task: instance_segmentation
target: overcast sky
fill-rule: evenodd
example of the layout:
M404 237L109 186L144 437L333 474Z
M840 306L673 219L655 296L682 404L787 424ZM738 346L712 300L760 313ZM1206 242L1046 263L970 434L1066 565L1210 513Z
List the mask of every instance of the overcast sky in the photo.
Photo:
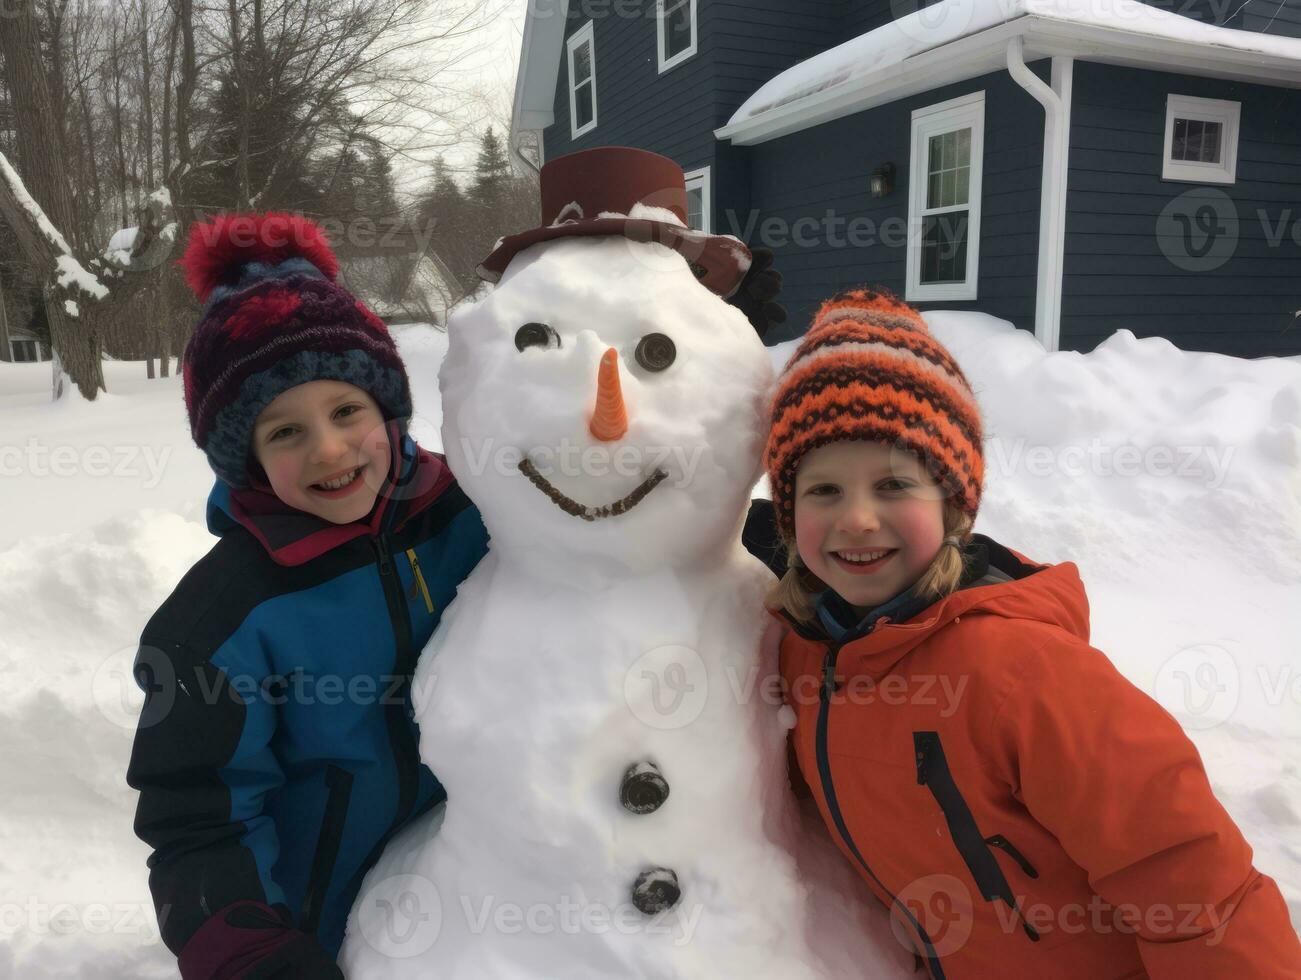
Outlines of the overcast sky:
M458 122L471 130L464 140L443 151L444 158L457 173L467 178L473 169L478 147L477 136L492 121L500 134L508 127L528 0L483 0L481 21L484 25L456 45L456 62L439 73L438 82L443 89L433 109L459 117ZM439 151L431 149L416 149L397 165L401 191L408 194L417 192L428 177L431 162ZM439 41L428 44L425 56L428 63L441 65L447 60L448 42ZM431 114L429 124L431 133L447 131ZM428 0L432 9L439 9L440 0Z

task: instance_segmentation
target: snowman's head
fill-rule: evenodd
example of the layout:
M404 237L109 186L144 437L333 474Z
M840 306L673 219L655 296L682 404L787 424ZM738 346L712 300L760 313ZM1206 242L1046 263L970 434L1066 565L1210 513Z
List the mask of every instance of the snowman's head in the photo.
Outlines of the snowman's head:
M445 452L454 474L483 515L495 548L527 556L536 567L573 568L576 559L599 575L706 561L737 534L759 471L772 369L765 348L744 315L699 284L683 257L663 246L615 237L579 237L537 245L516 257L498 286L483 300L454 314L449 321L449 351L440 374Z

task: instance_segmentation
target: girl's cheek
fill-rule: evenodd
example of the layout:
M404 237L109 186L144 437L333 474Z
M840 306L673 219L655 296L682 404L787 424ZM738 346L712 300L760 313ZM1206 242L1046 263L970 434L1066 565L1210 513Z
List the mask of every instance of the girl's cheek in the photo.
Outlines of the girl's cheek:
M820 553L826 530L826 519L810 508L802 507L797 502L794 518L797 550L807 566L811 557Z

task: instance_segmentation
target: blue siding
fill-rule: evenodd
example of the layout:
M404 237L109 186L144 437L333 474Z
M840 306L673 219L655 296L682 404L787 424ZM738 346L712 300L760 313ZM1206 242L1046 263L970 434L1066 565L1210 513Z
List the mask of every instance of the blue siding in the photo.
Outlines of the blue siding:
M842 40L852 39L891 22L916 10L919 5L924 6L924 0L853 0L846 0L841 30Z
M753 147L752 194L759 207L755 215L725 213L719 230L745 237L746 220L753 222L752 244L776 244L777 264L784 277L783 299L791 318L771 343L803 333L820 303L841 289L864 283L880 283L903 295L906 281L906 252L902 231L908 218L911 111L984 89L985 93L985 147L980 269L977 300L945 303L920 302L920 309L978 309L1032 330L1034 324L1043 116L1040 105L1005 73L996 73L880 107ZM870 220L878 232L870 243L853 244L843 230L837 242L811 228L821 223L830 210L843 222ZM871 199L868 175L887 160L896 166L896 189L889 198ZM776 242L772 231L791 228L803 220L808 244ZM1046 81L1050 75L1048 60L1031 63L1031 69ZM879 232L891 226L894 232L883 236Z
M571 137L568 58L564 49L554 103L555 123L544 132L546 159L597 146L626 145L642 147L673 158L687 170L710 164L715 150L715 112L710 94L715 89L715 72L709 52L701 43L697 55L661 76L658 72L656 23L654 16L655 0L641 0L640 7L626 1L618 4L571 2L566 33L567 38L591 20L594 31L597 113L597 127L575 141ZM709 3L700 11L702 20Z
M797 8L785 0L699 0L697 55L661 76L658 71L654 0L642 0L639 17L618 17L613 10L630 10L629 3L571 3L567 36L593 20L596 52L598 126L575 142L570 135L568 59L563 52L554 106L556 122L544 132L546 159L594 146L631 145L661 153L676 160L686 170L713 167L714 228L724 210L748 208L748 157L745 150L716 142L712 132L727 122L739 106L766 81L790 67L837 43L845 0L801 0Z
M1241 22L1230 24L1247 30L1291 37L1301 37L1301 0L1255 0L1242 8L1240 15L1235 19Z
M1130 328L1140 336L1165 336L1182 348L1249 356L1301 354L1301 326L1293 315L1301 306L1301 142L1301 91L1078 62L1075 68L1061 346L1088 351L1117 328ZM1166 97L1169 92L1242 102L1237 183L1210 186L1228 195L1237 214L1239 240L1222 265L1208 270L1190 269L1166 255L1183 247L1177 236L1158 240L1157 221L1166 205L1200 185L1161 179ZM1201 202L1195 200L1185 213L1193 214ZM1196 232L1194 249L1206 239Z

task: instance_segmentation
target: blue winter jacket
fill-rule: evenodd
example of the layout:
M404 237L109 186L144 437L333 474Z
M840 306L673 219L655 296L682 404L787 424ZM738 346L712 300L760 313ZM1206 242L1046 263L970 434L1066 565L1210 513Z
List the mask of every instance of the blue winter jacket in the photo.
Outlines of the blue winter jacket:
M208 526L221 540L191 569L145 627L136 664L136 679L146 693L127 780L140 791L135 831L151 848L150 881L163 939L177 956L207 919L229 904L246 899L277 908L335 956L362 879L394 832L446 797L442 787L419 759L417 729L412 716L410 684L417 658L459 585L486 552L488 536L478 513L438 458L402 436L394 439L396 481L387 486L368 521L340 527L272 502L258 508L219 481L208 501Z

